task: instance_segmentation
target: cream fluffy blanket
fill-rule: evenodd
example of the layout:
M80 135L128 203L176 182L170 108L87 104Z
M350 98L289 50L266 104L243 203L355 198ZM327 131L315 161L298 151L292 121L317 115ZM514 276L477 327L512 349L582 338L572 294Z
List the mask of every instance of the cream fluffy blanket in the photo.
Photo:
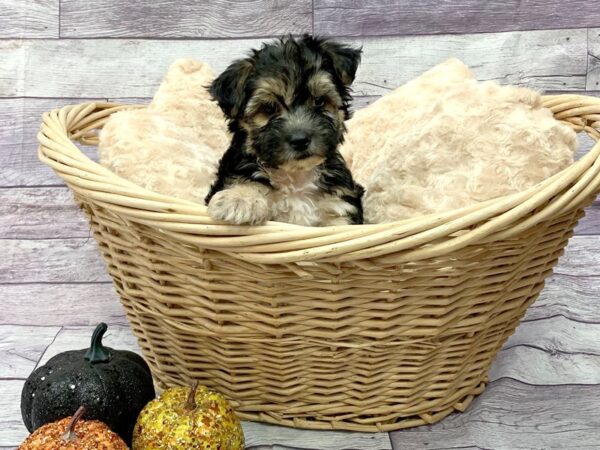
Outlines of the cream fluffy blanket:
M109 168L120 176L152 191L171 196L204 204L204 200L217 169L220 157L227 148L230 138L222 112L216 103L212 101L206 87L215 76L213 70L206 65L189 59L180 59L172 65L149 106L144 109L125 110L112 115L100 133L98 150L101 164Z
M450 59L356 113L348 124L347 138L342 153L350 165L353 177L367 189L363 201L366 220L374 223L391 221L436 212L442 212L524 190L565 168L572 163L577 144L576 134L570 127L555 120L549 110L542 107L540 94L529 89L499 85L493 82L477 82L463 63L456 59Z
M575 133L567 126L555 120L549 110L542 108L540 94L527 89L477 82L463 63L451 58L355 114L348 124L349 131L342 151L355 177L366 189L364 200L365 219L369 222L389 222L428 213L445 211L526 189L566 167L572 162L577 143ZM205 88L215 75L206 65L190 60L178 60L173 65L148 108L119 112L109 119L100 135L99 153L101 162L119 175L153 191L202 203L218 166L218 159L228 146L229 136L222 113Z

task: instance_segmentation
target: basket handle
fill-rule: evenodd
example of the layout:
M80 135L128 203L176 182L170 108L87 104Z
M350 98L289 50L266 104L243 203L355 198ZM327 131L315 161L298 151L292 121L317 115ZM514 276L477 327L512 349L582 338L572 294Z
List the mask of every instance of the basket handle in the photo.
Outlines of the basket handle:
M564 95L547 95L542 97L542 104L551 111L556 119L562 121L570 126L577 132L585 132L596 141L600 139L600 98L580 95L562 94Z

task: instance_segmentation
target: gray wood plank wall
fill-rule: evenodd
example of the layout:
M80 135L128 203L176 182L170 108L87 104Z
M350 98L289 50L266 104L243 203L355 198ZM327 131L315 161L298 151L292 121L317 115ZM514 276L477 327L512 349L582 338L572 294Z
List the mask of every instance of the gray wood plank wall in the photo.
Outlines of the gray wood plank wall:
M83 346L97 321L110 323L109 345L138 349L84 219L61 180L36 160L36 136L42 112L67 104L99 99L138 103L151 97L171 61L180 56L204 60L219 70L264 39L287 33L316 33L364 46L364 57L355 82L355 108L360 108L435 64L455 55L471 65L478 78L554 91L600 94L600 10L597 1L549 0L436 1L376 0L142 0L126 2L115 0L0 0L0 255L0 361L0 449L14 449L26 434L20 420L19 395L23 382L31 370L57 352ZM309 432L248 423L244 424L249 447L257 449L306 448L320 449L519 448L600 448L600 420L596 412L600 401L600 258L596 250L600 244L600 202L596 203L580 223L564 257L542 293L498 357L490 374L491 384L464 414L454 415L435 425L392 433ZM85 148L85 153L94 158L94 148Z

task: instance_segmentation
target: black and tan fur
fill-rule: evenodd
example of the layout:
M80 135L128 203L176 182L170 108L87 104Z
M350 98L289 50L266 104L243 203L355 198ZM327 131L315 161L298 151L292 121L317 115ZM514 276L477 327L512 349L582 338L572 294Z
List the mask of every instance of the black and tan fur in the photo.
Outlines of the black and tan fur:
M210 92L229 120L229 127L233 135L231 145L221 160L216 180L206 198L210 215L215 219L237 224L261 224L269 219L314 226L363 223L362 202L363 188L354 181L338 149L343 140L345 129L344 121L349 117L350 85L354 78L360 59L360 50L341 44L308 36L300 38L286 37L264 45L249 56L230 65L210 86Z

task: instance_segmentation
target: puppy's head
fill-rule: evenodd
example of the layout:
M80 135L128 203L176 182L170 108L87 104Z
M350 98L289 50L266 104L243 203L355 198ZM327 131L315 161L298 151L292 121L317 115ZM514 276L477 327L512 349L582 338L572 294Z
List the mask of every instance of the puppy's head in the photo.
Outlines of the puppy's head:
M360 59L361 50L326 40L307 36L300 38L286 37L272 43L265 44L258 50L254 50L248 58L236 61L227 68L211 85L210 92L230 121L231 131L244 130L247 134L245 151L254 154L264 166L271 168L285 168L291 170L309 169L317 165L342 142L350 99L349 88L355 76Z

